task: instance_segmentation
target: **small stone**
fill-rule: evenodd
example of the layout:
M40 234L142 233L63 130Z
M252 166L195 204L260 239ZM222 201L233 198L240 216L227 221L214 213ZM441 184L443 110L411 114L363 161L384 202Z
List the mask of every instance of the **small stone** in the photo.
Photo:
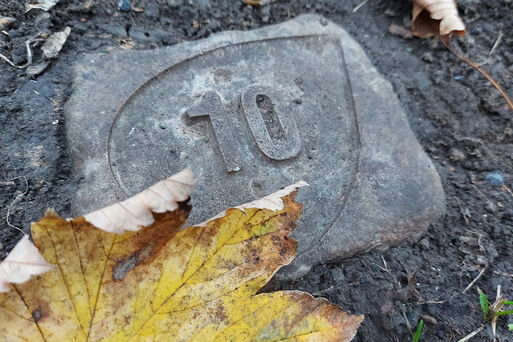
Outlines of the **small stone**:
M497 172L490 172L486 175L485 180L485 181L494 186L502 186L504 182L504 177L501 173Z
M17 46L14 50L12 54L12 59L13 63L17 65L21 65L27 62L27 55L26 48L24 44Z
M131 5L130 1L126 0L121 0L118 2L118 6L121 11L127 11L125 12L131 11L132 8Z
M419 245L422 250L429 250L430 246L430 243L428 239L426 238L424 238L419 241Z
M152 20L158 20L160 16L160 9L159 5L155 2L150 2L145 6L144 11L145 16Z
M51 23L50 18L50 14L47 12L41 12L41 13L37 15L34 21L34 23L39 30L48 30L50 26Z
M166 129L166 126L163 124L159 124L159 128L162 129Z
M465 154L461 151L460 150L455 148L451 148L450 153L449 159L453 162L457 162L461 161L465 159Z
M177 0L167 0L167 5L170 7L174 8L179 7L182 2L183 1Z
M423 315L421 316L424 321L425 322L431 325L435 326L437 325L437 321L434 317L427 315Z
M489 201L487 201L487 203L485 207L485 208L488 212L493 213L497 211L497 207L496 206L493 202Z
M421 61L422 60L428 63L432 63L434 60L434 58L432 54L428 52L424 53L421 57Z

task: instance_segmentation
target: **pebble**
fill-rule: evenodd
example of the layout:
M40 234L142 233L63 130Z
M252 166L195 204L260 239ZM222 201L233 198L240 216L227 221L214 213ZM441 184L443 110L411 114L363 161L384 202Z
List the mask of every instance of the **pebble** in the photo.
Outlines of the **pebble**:
M420 240L419 244L421 248L421 249L425 250L429 250L430 246L430 243L428 239L426 238L424 238Z
M26 48L24 44L17 46L12 53L12 60L14 64L19 65L23 64L27 62L27 53Z
M423 315L421 316L424 321L425 322L431 325L435 326L437 325L437 321L434 317L427 315Z
M485 207L485 208L488 212L493 213L497 211L497 207L496 206L493 202L489 201L487 201L487 203Z
M428 63L432 63L434 60L434 58L432 54L428 52L424 53L421 57L422 60Z
M158 20L160 16L160 9L158 4L154 2L150 2L145 6L144 11L145 16L152 20Z
M118 6L121 11L131 11L132 8L131 5L130 1L126 0L121 0L118 2Z
M450 151L450 155L449 157L452 162L457 162L461 161L465 159L465 154L461 151L459 149L453 148Z
M486 175L485 180L485 181L494 186L502 186L504 182L504 177L501 173L497 172L490 172Z

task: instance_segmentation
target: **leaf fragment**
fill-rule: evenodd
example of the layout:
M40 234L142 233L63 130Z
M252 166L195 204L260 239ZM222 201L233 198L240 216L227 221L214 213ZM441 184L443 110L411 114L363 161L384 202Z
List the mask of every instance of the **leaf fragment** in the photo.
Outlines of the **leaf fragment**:
M59 0L39 0L35 2L37 3L32 4L28 3L25 3L25 8L26 12L27 12L33 9L40 9L46 11L50 10L52 8L57 4Z
M43 45L41 49L42 49L44 58L49 59L53 59L58 57L59 53L67 39L71 31L71 27L66 27L63 31L54 33L49 37Z
M226 210L223 215L200 226L179 229L186 219L190 209L182 199L190 193L191 182L184 182L178 195L170 190L166 205L159 200L154 203L151 196L159 198L156 193L136 194L152 205L153 223L134 231L122 227L121 223L138 227L141 221L134 225L129 222L130 213L115 207L108 207L103 211L117 211L115 230L123 233L117 234L98 229L89 222L107 223L97 214L67 221L50 213L31 227L34 241L47 261L56 266L53 270L20 285L10 285L16 290L0 295L0 317L0 336L27 338L29 332L34 335L28 340L61 341L250 341L295 340L350 341L364 317L350 315L323 299L315 299L308 294L296 291L283 291L257 294L279 268L291 262L296 253L297 243L289 235L301 213L302 206L294 201L296 189L305 183L299 183L261 201ZM188 171L177 179L190 181L192 172Z
M412 31L415 36L422 38L426 38L439 35L442 36L455 34L461 36L466 34L465 26L458 13L455 0L414 0L413 5Z
M38 250L30 241L28 235L25 235L16 245L6 258L0 263L0 292L5 292L9 291L9 284L12 283L20 284L29 280L31 276L40 275L51 270L53 266L47 263Z
M309 184L304 181L300 181L296 183L288 186L276 192L269 195L253 201L235 207L233 208L238 209L245 213L245 208L249 208L268 209L274 211L283 209L284 204L282 198L283 197L293 192L302 187L309 186ZM210 221L225 216L227 211L225 210L212 218L206 221L199 224L199 226L204 226Z

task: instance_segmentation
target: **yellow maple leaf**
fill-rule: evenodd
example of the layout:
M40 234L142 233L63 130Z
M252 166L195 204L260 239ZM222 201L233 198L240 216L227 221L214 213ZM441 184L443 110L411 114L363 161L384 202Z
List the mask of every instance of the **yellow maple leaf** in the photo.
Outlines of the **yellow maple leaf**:
M315 299L308 294L296 291L285 291L257 294L279 268L289 263L295 256L297 243L288 236L300 215L301 205L293 202L297 186L289 187L262 200L228 210L200 226L178 230L187 218L190 208L185 201L193 185L171 177L126 201L88 215L67 221L50 211L38 222L32 225L32 238L45 260L57 267L22 284L10 284L11 291L0 294L0 340L5 341L242 341L311 340L334 341L350 341L364 316L351 316L324 299Z

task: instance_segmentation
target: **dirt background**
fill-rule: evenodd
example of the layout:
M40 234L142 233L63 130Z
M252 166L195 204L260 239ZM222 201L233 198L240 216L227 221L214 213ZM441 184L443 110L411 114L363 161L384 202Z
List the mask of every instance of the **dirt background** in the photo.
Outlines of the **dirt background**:
M135 1L145 12L120 12L116 1L63 0L47 14L37 10L25 13L22 0L0 0L0 15L17 18L16 22L0 34L0 52L20 65L26 61L24 42L41 32L51 33L71 26L72 32L58 59L36 78L27 77L24 69L15 69L0 59L0 257L4 257L22 235L12 225L22 227L28 233L30 222L40 218L47 207L55 207L62 216L69 216L70 200L76 184L64 133L63 106L71 92L72 66L80 53L127 49L150 49L206 37L216 31L238 29L247 30L286 20L302 13L318 13L344 27L359 41L374 64L393 85L407 113L413 130L440 173L447 196L447 213L440 221L433 224L418 243L380 249L341 262L316 266L306 277L294 283L271 282L266 289L299 289L327 298L353 313L363 313L366 317L354 341L411 341L410 325L414 330L423 315L427 316L422 341L455 341L483 324L475 285L465 295L462 290L486 267L476 285L493 298L498 284L502 285L504 296L513 300L513 195L503 188L485 183L485 175L492 170L501 172L509 189L513 187L513 141L512 112L496 90L478 73L455 57L435 39L406 39L388 32L391 23L409 28L411 4L403 0L370 0L353 13L360 0L276 1L258 8L242 5L240 1L181 0ZM509 0L459 0L460 12L468 27L468 36L457 41L463 51L484 68L513 96L513 3ZM513 318L501 317L498 326L498 341L513 341L513 333L506 329ZM485 328L473 341L491 341L491 329ZM501 32L504 36L494 52L489 53ZM40 50L35 49L34 63L41 61Z

